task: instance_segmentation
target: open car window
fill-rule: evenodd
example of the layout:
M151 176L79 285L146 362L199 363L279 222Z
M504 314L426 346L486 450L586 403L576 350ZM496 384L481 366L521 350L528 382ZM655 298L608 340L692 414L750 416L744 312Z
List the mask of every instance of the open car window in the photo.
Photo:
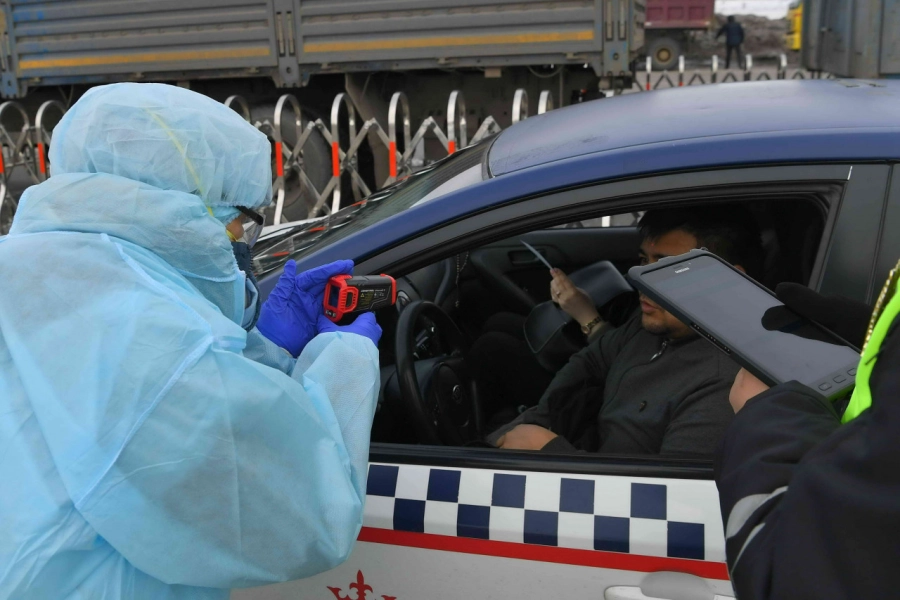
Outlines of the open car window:
M537 223L528 231L480 245L476 245L401 278L400 286L407 285L406 278L427 273L435 282L429 286L410 280L411 299L438 303L458 328L471 350L486 332L519 339L505 347L523 360L485 370L506 374L513 390L525 382L535 381L548 356L537 356L520 334L525 320L535 307L549 303L549 275L544 265L520 243L525 239L555 266L570 274L595 267L597 262L608 261L607 267L622 273L638 262L639 233L638 222L648 205L635 197L634 210L624 208L606 216L595 209L560 226L548 227ZM758 277L771 287L780 281L808 282L819 251L826 218L825 204L838 190L805 193L785 187L780 192L743 190L730 198L724 193L713 203L747 209L760 229L764 257ZM380 315L387 345L384 354L385 395L373 433L373 442L395 444L435 443L422 438L406 412L410 406L393 380L396 341L396 319L407 307L398 305L391 316ZM422 399L436 380L425 360L439 361L440 355L452 353L430 340L441 340L442 324L428 313L412 330L412 355L422 380ZM542 389L533 394L506 394L522 401L494 403L483 417L487 435L535 404L568 357L552 356L556 371L548 370L541 382ZM626 297L604 309L608 321L618 327L626 326L636 307ZM572 343L566 348L570 357L586 340L575 322L558 332ZM469 368L475 373L493 357L506 350L494 347L481 355ZM690 206L702 201L687 194L678 206ZM590 454L595 458L609 459L613 454ZM660 456L649 454L642 459L659 461ZM438 414L451 414L449 405ZM443 441L449 446L471 445ZM590 280L578 285L590 289ZM452 381L449 398L454 402Z

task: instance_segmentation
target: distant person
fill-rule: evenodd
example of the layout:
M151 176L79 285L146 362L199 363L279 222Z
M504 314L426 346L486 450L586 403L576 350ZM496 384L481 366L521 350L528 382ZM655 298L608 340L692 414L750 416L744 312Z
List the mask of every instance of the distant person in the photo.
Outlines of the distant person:
M726 42L726 60L725 69L730 68L730 63L732 52L736 53L737 60L739 68L743 68L744 64L741 49L741 45L744 40L744 31L741 25L736 21L734 16L728 16L727 21L720 29L716 36L716 40L724 34Z

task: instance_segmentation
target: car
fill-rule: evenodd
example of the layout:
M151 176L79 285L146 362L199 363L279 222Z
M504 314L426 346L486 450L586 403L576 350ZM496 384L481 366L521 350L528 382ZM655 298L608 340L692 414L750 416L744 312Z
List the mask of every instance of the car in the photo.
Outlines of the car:
M271 291L288 257L305 270L343 257L355 260L357 274L390 274L397 278L398 304L376 314L385 332L380 345L382 389L373 430L364 523L351 557L337 568L309 579L231 593L233 598L414 599L560 597L619 599L660 598L727 598L733 596L724 557L725 538L711 460L646 456L563 455L497 450L478 443L485 433L478 414L478 386L466 361L466 350L487 318L501 310L526 314L548 300L548 271L519 241L528 241L554 265L570 273L606 259L623 273L637 261L637 216L651 207L712 203L748 207L760 223L766 255L763 284L791 281L870 303L900 255L900 201L900 82L818 80L765 82L702 86L596 100L530 118L479 144L460 151L326 219L282 228L259 243L254 258L263 295Z

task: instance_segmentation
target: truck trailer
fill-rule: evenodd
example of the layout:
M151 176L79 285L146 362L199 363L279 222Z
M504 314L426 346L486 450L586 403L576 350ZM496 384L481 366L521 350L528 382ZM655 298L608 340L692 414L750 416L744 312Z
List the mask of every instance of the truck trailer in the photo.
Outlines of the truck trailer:
M249 80L266 78L277 88L304 88L313 78L350 73L406 72L421 70L470 70L484 77L503 78L503 71L553 66L568 70L583 70L609 85L630 76L631 62L643 46L644 2L629 0L452 0L66 0L58 1L3 0L0 5L2 96L19 98L40 87L120 81L193 81L213 79Z
M867 78L900 77L900 0L803 0L803 14L801 59L807 69L827 72L840 77Z

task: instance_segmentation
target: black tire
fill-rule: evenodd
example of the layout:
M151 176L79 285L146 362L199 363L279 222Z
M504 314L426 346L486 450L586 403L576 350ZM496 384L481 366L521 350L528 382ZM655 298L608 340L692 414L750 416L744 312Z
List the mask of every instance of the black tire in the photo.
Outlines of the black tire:
M661 37L653 40L648 44L647 53L651 57L653 69L658 71L667 70L671 70L677 67L678 63L678 58L681 53L681 44L676 40L670 37Z
M319 193L323 192L331 177L331 149L317 129L308 138L301 151L303 169ZM316 197L301 181L297 173L292 173L285 171L285 198L282 217L283 222L307 219L310 209L316 204ZM274 123L274 105L264 105L251 109L252 123L267 121ZM283 129L284 142L292 148L297 141L293 126L285 125ZM315 114L305 107L301 107L304 120L303 127L307 125L306 118L317 118ZM266 211L268 224L273 223L275 198L273 196L273 206ZM286 123L293 118L289 110L285 110L284 118ZM273 178L275 173L275 165L273 156ZM325 201L329 206L331 200L329 196Z

